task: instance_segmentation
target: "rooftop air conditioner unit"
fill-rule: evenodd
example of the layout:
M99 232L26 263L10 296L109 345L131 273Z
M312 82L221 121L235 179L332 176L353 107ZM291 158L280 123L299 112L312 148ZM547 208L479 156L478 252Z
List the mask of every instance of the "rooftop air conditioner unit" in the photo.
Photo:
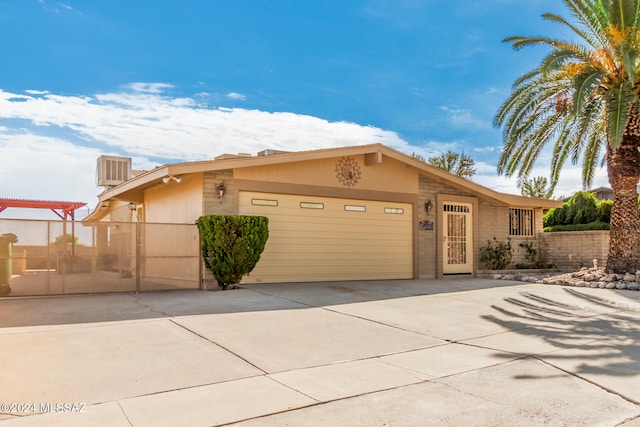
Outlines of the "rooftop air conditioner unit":
M123 183L131 178L131 167L132 159L127 157L109 156L103 155L97 158L96 181L97 186L106 187L111 187Z

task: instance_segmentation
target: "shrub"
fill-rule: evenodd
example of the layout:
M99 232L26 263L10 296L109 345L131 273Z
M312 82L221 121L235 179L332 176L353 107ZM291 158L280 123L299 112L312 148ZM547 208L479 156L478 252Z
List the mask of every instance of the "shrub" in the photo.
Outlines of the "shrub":
M557 226L563 226L579 224L587 224L599 221L608 223L610 220L611 207L614 202L607 200L597 201L594 194L589 192L577 192L566 202L564 202L562 208L551 208L543 218L543 225L545 228Z
M596 221L586 224L579 224L561 225L557 225L543 228L543 232L550 232L573 231L579 231L602 230L610 230L610 224L604 222Z
M539 258L537 250L533 241L520 242L519 246L524 249L525 249L526 253L524 257L529 263L519 263L514 266L518 269L538 269L555 268L555 265L551 263L547 263L543 261Z
M239 283L244 275L251 272L259 260L268 239L268 218L261 216L232 216L211 215L199 217L198 222L198 228L200 233L202 254L205 264L218 282L219 289L227 289L229 285Z
M568 201L568 210L566 217L565 224L585 224L593 222L598 219L597 199L593 193L581 191L574 194Z
M597 221L605 223L610 223L611 212L613 201L611 200L600 200L597 205L598 211L598 219Z
M494 270L501 270L511 263L512 255L511 239L508 237L506 242L498 242L494 235L492 243L489 239L486 246L480 247L480 261L484 264L487 269Z

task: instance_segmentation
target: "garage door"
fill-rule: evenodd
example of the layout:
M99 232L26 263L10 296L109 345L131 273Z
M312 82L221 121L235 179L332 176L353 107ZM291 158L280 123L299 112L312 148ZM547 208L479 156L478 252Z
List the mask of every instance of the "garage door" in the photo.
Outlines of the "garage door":
M262 215L269 217L269 239L260 261L252 273L244 278L243 283L257 283L354 280L401 279L413 277L412 204L330 198L324 198L265 193L241 192L239 199L239 214Z

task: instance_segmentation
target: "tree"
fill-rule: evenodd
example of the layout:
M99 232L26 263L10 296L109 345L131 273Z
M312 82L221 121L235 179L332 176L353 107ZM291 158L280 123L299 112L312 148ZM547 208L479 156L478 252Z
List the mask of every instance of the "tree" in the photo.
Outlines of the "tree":
M463 153L459 154L450 150L436 157L430 157L427 162L432 165L463 178L469 179L476 173L475 162L472 158ZM417 155L413 156L420 159Z
M518 182L518 186L520 187L521 193L524 196L546 199L550 199L553 195L553 188L548 185L548 181L546 177L539 176L529 179L522 177Z
M571 22L555 14L543 14L544 19L563 25L576 41L539 36L533 37L516 36L505 39L516 49L539 45L548 46L550 50L537 67L516 80L511 93L496 113L494 124L503 128L504 149L498 164L498 172L507 176L527 176L540 153L548 145L553 143L551 170L551 188L555 187L561 169L568 157L575 164L582 162L582 182L587 188L592 182L596 164L606 164L610 184L614 191L607 270L611 272L634 272L640 268L640 218L637 213L637 186L640 179L640 62L640 0L563 0L576 22Z
M268 218L263 216L232 216L210 215L200 217L197 222L201 241L201 250L205 264L212 273L218 283L219 289L225 290L230 285L239 283L244 275L249 274L255 267L265 247L268 236Z

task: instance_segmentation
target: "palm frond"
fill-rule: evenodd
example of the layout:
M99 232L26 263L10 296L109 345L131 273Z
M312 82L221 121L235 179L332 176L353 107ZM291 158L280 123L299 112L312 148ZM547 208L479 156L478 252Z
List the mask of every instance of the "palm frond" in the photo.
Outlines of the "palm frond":
M633 97L631 89L627 82L620 82L609 90L607 102L608 112L608 138L610 147L615 150L620 146L627 121L629 111L632 105Z

